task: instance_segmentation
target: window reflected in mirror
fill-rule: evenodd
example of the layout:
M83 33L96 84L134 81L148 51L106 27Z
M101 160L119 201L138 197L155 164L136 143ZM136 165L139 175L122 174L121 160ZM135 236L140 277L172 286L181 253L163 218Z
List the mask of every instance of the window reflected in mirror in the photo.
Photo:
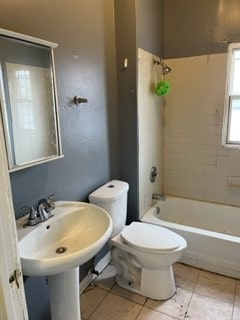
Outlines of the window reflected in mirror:
M53 60L53 47L14 38L2 35L0 37L0 64L1 96L1 106L2 116L5 132L5 137L10 170L14 170L26 167L54 159L62 155L59 131L59 127L55 81L54 65Z

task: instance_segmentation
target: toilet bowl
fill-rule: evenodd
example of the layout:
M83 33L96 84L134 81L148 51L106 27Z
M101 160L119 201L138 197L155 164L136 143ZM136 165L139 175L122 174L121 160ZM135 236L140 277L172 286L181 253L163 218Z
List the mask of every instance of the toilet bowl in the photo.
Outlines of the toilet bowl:
M126 289L157 300L164 300L170 298L176 291L174 277L172 268L172 264L180 259L186 247L186 241L180 236L173 232L162 227L141 222L133 222L128 226L126 226L122 232L110 240L112 247L112 256L118 270L116 278L116 282L122 287Z
M174 294L176 290L173 272L172 268L172 264L180 259L187 245L185 239L179 235L163 227L143 222L133 222L126 227L128 183L114 180L107 183L89 195L89 201L94 204L103 208L109 213L113 221L113 230L109 244L110 244L113 261L117 269L116 281L118 285L126 289L157 300L164 300L169 298Z

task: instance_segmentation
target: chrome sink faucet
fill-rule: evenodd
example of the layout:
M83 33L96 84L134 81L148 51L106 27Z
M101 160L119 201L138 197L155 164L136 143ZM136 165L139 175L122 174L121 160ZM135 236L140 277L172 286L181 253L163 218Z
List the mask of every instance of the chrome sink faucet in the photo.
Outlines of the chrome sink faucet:
M55 209L55 205L52 199L54 195L50 195L47 199L40 199L38 202L37 207L37 211L40 217L41 217L41 221L45 221L49 219L49 218L53 216L53 210Z
M53 210L55 209L55 205L53 201L54 194L53 194L48 197L49 198L40 199L37 204L36 208L35 208L32 206L29 207L29 215L27 225L32 226L44 221L48 220L50 218L54 215ZM25 210L27 208L25 207L21 209Z

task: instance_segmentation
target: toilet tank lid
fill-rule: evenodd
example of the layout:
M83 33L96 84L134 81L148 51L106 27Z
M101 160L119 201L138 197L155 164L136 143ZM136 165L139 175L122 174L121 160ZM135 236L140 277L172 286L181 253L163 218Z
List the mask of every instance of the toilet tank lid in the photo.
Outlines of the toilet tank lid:
M159 251L169 251L177 249L185 240L180 236L174 232L163 227L155 225L142 222L133 222L128 226L121 232L121 236L125 242L132 246L144 251L152 251L150 252Z
M119 198L128 191L129 187L128 183L121 181L117 180L113 180L108 182L99 188L89 195L89 201L93 203L94 202L109 202L117 200Z

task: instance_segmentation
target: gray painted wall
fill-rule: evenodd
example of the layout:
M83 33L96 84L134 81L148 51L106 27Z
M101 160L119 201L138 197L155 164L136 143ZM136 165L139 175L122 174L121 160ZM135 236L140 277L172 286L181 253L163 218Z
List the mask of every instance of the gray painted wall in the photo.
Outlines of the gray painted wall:
M164 23L164 0L152 0L148 1L144 0L136 0L136 19L137 41L137 47L141 48L147 51L160 57L163 57L163 45L164 35L163 31Z
M116 45L117 49L117 74L118 88L120 147L120 175L121 179L129 182L130 186L128 200L128 222L134 220L138 220L138 145L137 126L138 126L137 115L137 48L140 47L159 56L162 56L163 48L163 14L164 2L156 0L115 0ZM124 71L123 64L126 57L128 60L128 68Z
M34 167L11 173L11 179L14 204L16 216L20 215L20 208L27 204L35 204L37 200L52 193L56 193L56 199L75 200L86 200L89 193L103 183L112 178L120 178L130 183L128 221L138 219L138 167L136 77L137 68L136 51L138 46L143 46L145 50L161 55L163 46L159 44L158 39L162 39L162 31L158 19L162 19L163 13L154 10L159 7L158 0L144 1L136 0L116 0L115 5L117 56L117 70L116 72L114 9L114 0L70 0L66 3L55 0L51 1L43 0L24 0L20 2L0 0L0 27L58 43L59 47L55 51L55 56L61 128L64 158ZM34 278L30 277L25 279L25 287L29 311L30 320L45 320L50 319L47 287L44 278ZM88 98L88 104L77 107L70 101L76 94ZM122 72L123 60L126 56L130 64L126 72ZM86 274L87 264L80 269L82 277ZM118 79L119 115L117 105L117 83ZM147 26L151 20L155 22L151 26ZM163 0L161 0L160 8L163 8ZM147 36L151 31L151 37Z
M129 183L128 202L128 222L137 218L138 206L138 156L137 133L137 110L136 106L137 102L136 93L136 25L135 4L135 0L115 0L115 13L116 35L117 69L118 92L119 114L119 124L120 154L120 173L121 179ZM123 67L124 59L128 59L128 66L125 71Z
M56 193L56 199L75 200L86 200L89 193L103 183L113 178L119 178L119 151L117 95L114 17L113 0L70 0L66 2L41 0L6 1L0 0L0 27L58 43L59 47L55 51L55 57L63 150L65 158L20 171L11 174L11 180L16 217L20 214L20 208L27 204L35 204L37 200L52 193ZM25 279L25 287L29 311L30 320L45 320L50 319L47 287L45 283L45 278L30 278ZM76 107L70 100L76 95L88 98L89 103ZM87 264L80 269L82 277L86 274Z
M165 0L165 24L164 31L165 35L164 46L164 59L172 58L202 55L203 54L222 53L227 51L228 42L236 42L240 41L240 0L200 0Z

